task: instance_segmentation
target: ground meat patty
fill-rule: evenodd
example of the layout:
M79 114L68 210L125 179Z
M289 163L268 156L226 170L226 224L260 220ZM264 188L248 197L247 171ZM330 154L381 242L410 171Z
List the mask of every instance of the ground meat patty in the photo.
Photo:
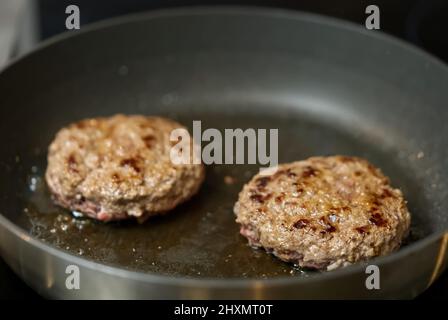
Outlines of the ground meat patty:
M170 151L173 144L170 140L172 130L185 127L174 121L158 117L132 116L117 115L112 117L88 119L70 125L60 130L49 148L46 180L57 204L74 211L83 213L93 218L104 221L118 220L135 217L141 220L149 216L166 212L188 199L197 192L204 178L204 165L190 164L174 165L170 158Z
M264 248L282 260L295 263L303 267L325 270L330 270L360 261L387 254L398 249L410 226L410 215L400 190L391 187L388 179L376 168L365 160L359 158L343 156L314 157L307 160L280 165L276 173L270 176L257 175L245 185L234 208L238 223L241 224L241 234L247 238L252 246Z

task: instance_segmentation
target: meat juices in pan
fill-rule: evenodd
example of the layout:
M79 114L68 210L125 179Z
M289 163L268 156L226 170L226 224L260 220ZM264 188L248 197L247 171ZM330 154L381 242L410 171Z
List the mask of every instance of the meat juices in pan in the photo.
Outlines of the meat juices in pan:
M202 164L173 164L170 157L171 146L170 135L173 130L185 127L174 121L159 117L131 116L117 115L112 117L87 119L70 125L60 130L49 148L46 181L56 203L75 212L80 212L92 218L104 221L121 220L134 217L141 221L150 216L165 213L191 197L197 192L204 179L205 171Z
M387 177L365 160L353 157L335 156L331 157L314 157L307 160L280 165L277 172L270 176L257 175L244 187L234 208L241 231L252 246L262 247L284 261L291 262L303 267L324 270L330 270L360 261L387 254L399 248L409 229L410 215L400 190L392 188ZM205 172L203 165L193 164L174 165L169 157L172 144L169 138L172 130L184 127L174 121L158 117L130 116L118 115L108 118L98 118L83 120L60 130L49 148L46 181L56 203L63 207L102 221L121 220L134 217L141 221L150 216L165 213L191 197L197 192L204 179Z
M400 190L391 187L388 179L376 168L365 160L359 158L342 156L313 157L306 160L280 165L276 173L270 176L255 175L244 187L234 208L237 217L236 221L241 225L241 234L246 237L252 246L264 248L282 260L295 263L303 267L324 270L331 270L378 256L386 255L399 248L410 227L410 215Z

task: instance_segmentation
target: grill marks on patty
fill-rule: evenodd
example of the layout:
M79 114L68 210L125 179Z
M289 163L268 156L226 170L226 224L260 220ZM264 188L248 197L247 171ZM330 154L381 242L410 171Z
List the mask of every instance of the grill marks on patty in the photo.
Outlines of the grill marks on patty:
M129 157L131 158L126 158L120 161L120 166L125 167L129 167L133 169L136 173L140 173L141 171L141 164L140 164L142 160L140 157Z
M151 134L147 134L149 135L145 135L142 139L144 142L147 148L150 149L153 147L156 142L156 138Z
M318 176L321 172L311 165L307 165L299 172L294 172L292 168L285 169L277 171L274 175L260 177L255 180L255 184L256 188L251 189L251 194L250 199L255 202L260 204L264 204L272 198L272 193L266 190L270 183L277 183L285 177L292 185L297 187L295 197L299 197L309 185L308 180ZM302 218L293 223L292 226L298 229L309 228L314 231L319 230L320 235L323 235L337 231L338 217L336 214L339 212L346 212L351 209L347 204L339 207L334 206L327 209L329 213L316 218ZM369 222L374 225L380 227L387 227L387 222L378 211L379 202L380 200L394 195L388 189L384 189L380 195L374 194L370 195L371 199L371 208L372 214ZM286 194L284 192L275 197L274 201L278 204L282 204L294 206L299 204L293 201L285 201ZM348 157L343 157L343 162L347 163L355 161ZM356 171L354 176L361 176L360 171ZM368 226L358 229L364 231L368 229ZM307 204L302 204L300 208L306 208ZM370 172L373 167L369 167Z
M79 173L78 168L77 170L78 163L76 159L74 154L70 154L67 160L67 165L69 170L75 173Z
M259 203L263 203L271 198L272 193L266 193L266 188L268 184L274 181L282 178L282 176L286 176L288 178L293 180L292 185L298 186L297 191L299 193L303 193L304 189L300 186L303 185L303 179L316 176L320 172L311 166L307 166L301 174L302 179L298 178L297 181L293 181L298 177L297 173L293 172L291 168L284 170L280 170L276 172L273 176L264 176L260 177L255 180L255 184L256 188L251 189L251 199ZM275 198L275 201L279 203L283 201L284 194ZM301 183L301 185L298 184Z

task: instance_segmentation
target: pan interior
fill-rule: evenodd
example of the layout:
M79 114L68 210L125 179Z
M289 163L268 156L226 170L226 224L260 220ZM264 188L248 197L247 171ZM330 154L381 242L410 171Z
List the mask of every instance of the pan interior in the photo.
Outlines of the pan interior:
M21 194L24 206L21 214L15 218L18 223L28 229L32 235L60 249L98 262L138 271L180 276L203 277L242 277L261 278L281 276L305 276L310 272L282 262L261 250L255 250L249 247L246 240L239 233L239 226L234 222L233 206L242 187L259 168L255 165L208 165L206 180L199 194L167 215L154 218L141 225L135 222L103 223L73 217L69 212L53 205L43 178L46 162L44 152L32 158L29 174ZM218 128L221 132L225 128L277 128L279 132L279 161L286 162L306 158L313 155L345 154L365 157L380 167L392 177L393 185L405 188L405 194L411 199L410 206L413 211L421 210L420 206L418 185L412 181L390 153L375 148L367 138L350 133L296 114L254 113L231 114L209 113L205 110L199 114L170 114L176 119L189 126L193 120L201 119L203 128ZM424 235L425 231L421 226L412 228L412 241ZM234 180L232 184L225 183L226 177Z
M0 75L0 118L4 119L0 131L2 144L0 166L0 212L35 237L55 247L90 260L137 271L180 276L222 278L304 276L308 273L276 259L262 251L250 248L239 232L232 209L243 184L258 170L258 166L232 165L209 166L205 183L197 196L165 216L152 219L141 225L131 222L103 224L89 220L75 219L66 211L53 206L43 179L46 163L46 151L57 130L71 122L84 118L124 113L168 116L190 127L193 120L202 120L202 128L258 128L279 130L279 162L288 162L318 155L343 154L364 157L384 171L394 186L402 189L412 215L411 242L448 227L446 212L447 187L446 110L446 71L423 56L390 41L326 24L315 23L308 19L285 19L276 16L207 14L163 17L126 23L92 31L52 45L27 57ZM235 178L235 184L224 183L226 175Z

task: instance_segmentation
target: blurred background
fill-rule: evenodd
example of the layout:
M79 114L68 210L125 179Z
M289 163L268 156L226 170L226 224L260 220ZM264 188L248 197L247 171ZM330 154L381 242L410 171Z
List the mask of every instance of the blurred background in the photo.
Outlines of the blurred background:
M4 63L9 56L22 54L31 49L39 42L47 38L66 31L65 26L65 8L69 5L77 5L81 12L81 26L101 20L125 14L168 7L208 5L216 6L221 5L263 6L312 12L340 18L364 25L366 17L365 8L371 4L377 5L381 12L381 31L394 35L418 46L428 51L442 59L448 62L448 36L443 32L448 29L445 24L448 19L448 1L444 0L339 0L335 1L321 0L238 0L130 0L4 0L0 0L0 64Z
M21 56L34 48L42 41L63 32L74 32L66 30L65 23L67 15L64 11L68 5L77 5L80 10L81 27L94 22L126 14L150 10L183 6L226 5L260 6L305 11L326 15L354 22L363 26L367 15L364 11L369 4L377 5L380 9L381 32L391 34L417 46L448 63L448 28L446 24L448 20L448 0L339 0L335 1L323 0L249 0L231 1L211 0L207 1L185 0L0 0L0 68L6 64L10 59ZM36 294L14 275L7 265L0 258L0 298L40 298ZM420 298L427 299L448 299L448 274L446 273Z

